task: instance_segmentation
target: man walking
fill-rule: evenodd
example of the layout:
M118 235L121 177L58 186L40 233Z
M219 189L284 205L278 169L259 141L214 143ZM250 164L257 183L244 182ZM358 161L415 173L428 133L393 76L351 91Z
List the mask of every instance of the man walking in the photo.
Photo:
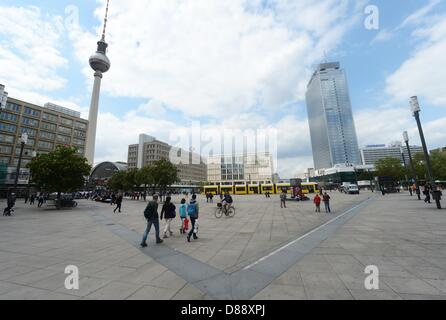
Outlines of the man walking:
M116 200L116 208L114 209L114 213L116 213L116 210L119 210L119 213L121 213L121 209L123 198L123 197L122 193L119 193L118 196L117 195L115 202Z
M196 230L195 225L199 217L199 206L196 200L197 196L194 194L187 208L187 212L190 218L191 222L191 229L187 237L187 241L190 242L190 238L193 236L194 240L197 240L198 238L196 234Z
M281 204L281 208L286 208L286 204L287 194L284 189L283 191L282 189L282 192L280 196Z
M330 199L331 199L327 192L325 192L323 196L323 199L322 199L325 205L325 209L326 213L331 213L330 203Z
M163 242L159 235L159 227L158 204L158 195L154 195L153 200L149 202L144 212L144 217L146 218L147 222L147 227L144 233L141 244L141 247L147 247L147 243L146 243L149 233L151 229L152 225L154 225L156 234L156 243L159 244Z

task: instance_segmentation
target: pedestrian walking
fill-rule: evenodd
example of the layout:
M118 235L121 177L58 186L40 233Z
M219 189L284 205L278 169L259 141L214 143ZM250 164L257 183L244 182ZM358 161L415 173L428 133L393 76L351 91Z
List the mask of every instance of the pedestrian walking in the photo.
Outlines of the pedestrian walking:
M188 230L188 225L189 221L187 218L187 208L186 199L183 198L180 205L179 210L181 221L180 232L181 234L185 234Z
M116 207L113 212L114 212L115 214L118 209L120 214L121 213L121 209L122 205L123 197L122 193L119 193L116 198Z
M35 196L33 193L30 198L29 203L30 205L34 205L35 200Z
M286 208L286 204L287 194L284 189L283 191L282 189L282 192L280 196L281 206L281 208Z
M425 196L424 202L430 204L431 202L430 189L428 185L425 185L423 193Z
M41 208L44 202L44 198L43 194L40 194L38 198L38 208Z
M166 225L164 229L164 238L168 238L168 237L173 235L173 233L171 230L171 223L176 216L176 206L171 202L171 198L172 197L168 196L162 208L161 213L161 220L165 219L166 221Z
M147 226L142 238L141 247L147 247L147 242L146 242L151 229L152 225L155 227L156 243L160 244L164 241L160 238L159 233L159 227L158 204L158 195L154 195L153 200L149 202L145 210L144 211L144 216L147 221Z
M314 201L313 201L316 207L316 212L319 212L320 214L321 210L320 211L321 200L322 200L320 196L318 195L320 194L316 194L315 198L314 196Z
M191 222L191 229L187 237L187 241L190 242L190 237L191 239L192 235L195 240L198 239L196 232L195 224L199 217L199 206L196 200L196 195L193 195L191 200L187 207L187 214L189 215Z
M25 202L23 203L27 204L29 199L29 195L30 194L26 193L24 198Z
M331 199L327 192L325 192L323 196L323 199L322 199L324 203L325 207L326 214L327 213L331 213L330 203L330 199Z

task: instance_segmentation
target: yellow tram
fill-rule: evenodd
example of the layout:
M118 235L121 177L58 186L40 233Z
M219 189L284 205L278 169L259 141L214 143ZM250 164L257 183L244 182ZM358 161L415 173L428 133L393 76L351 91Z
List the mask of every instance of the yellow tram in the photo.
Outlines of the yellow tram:
M203 193L210 193L215 195L228 193L235 195L247 195L266 194L267 192L271 194L280 194L284 189L289 194L293 194L295 190L290 183L267 183L263 184L244 184L222 185L212 185L203 187ZM311 183L302 183L300 187L303 194L309 194L320 193L320 189L318 183L309 182Z

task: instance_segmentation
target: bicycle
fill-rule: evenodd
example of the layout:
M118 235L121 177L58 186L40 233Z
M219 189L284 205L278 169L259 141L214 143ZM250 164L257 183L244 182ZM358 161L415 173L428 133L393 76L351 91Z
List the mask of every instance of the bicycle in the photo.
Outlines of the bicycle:
M14 209L9 207L8 207L4 209L3 216L12 216L14 212Z
M221 218L223 215L224 214L228 217L234 217L235 215L235 207L231 204L230 203L228 207L222 205L222 203L218 203L217 206L215 213L215 217L217 218Z

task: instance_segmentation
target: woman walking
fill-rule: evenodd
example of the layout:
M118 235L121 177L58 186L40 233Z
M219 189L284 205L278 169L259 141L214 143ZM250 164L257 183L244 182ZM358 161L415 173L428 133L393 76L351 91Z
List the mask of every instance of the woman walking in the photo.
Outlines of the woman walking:
M176 215L175 210L176 210L176 206L172 203L171 202L171 196L167 197L161 211L161 220L164 218L166 221L166 225L164 231L164 238L168 238L168 232L171 237L173 233L171 230L171 223L173 219L174 219Z

